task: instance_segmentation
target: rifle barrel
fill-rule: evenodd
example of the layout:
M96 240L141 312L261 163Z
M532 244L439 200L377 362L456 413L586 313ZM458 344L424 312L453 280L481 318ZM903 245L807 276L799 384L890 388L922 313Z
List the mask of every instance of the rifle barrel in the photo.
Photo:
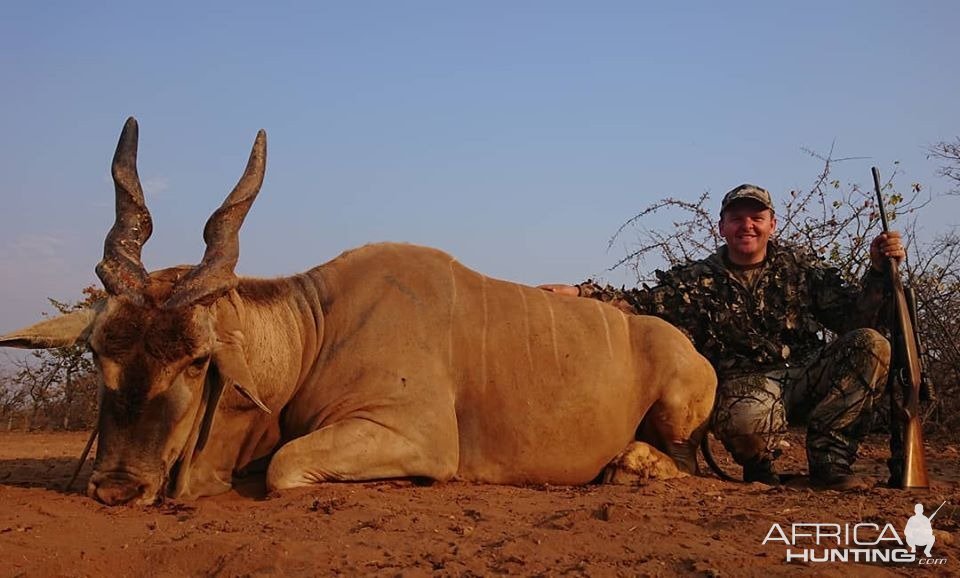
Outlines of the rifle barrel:
M889 223L884 208L884 204L881 191L880 176L877 167L871 167L875 191L877 198L879 211L882 224L883 233L889 232Z

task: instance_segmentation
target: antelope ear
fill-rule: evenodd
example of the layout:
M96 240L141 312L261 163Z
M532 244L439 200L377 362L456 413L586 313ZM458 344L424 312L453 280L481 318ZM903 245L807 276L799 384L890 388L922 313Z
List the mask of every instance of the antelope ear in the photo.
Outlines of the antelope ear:
M92 322L96 314L95 309L83 309L55 317L18 330L0 337L0 346L30 349L44 349L64 347L70 346L87 337Z
M247 362L242 343L243 339L241 331L237 330L219 334L219 342L212 356L213 361L222 377L228 384L232 384L239 392L268 414L273 413L261 399Z
M213 419L225 386L225 379L217 367L216 363L212 363L206 377L204 388L205 404L197 442L195 446L194 453L202 451L207 442L212 425Z

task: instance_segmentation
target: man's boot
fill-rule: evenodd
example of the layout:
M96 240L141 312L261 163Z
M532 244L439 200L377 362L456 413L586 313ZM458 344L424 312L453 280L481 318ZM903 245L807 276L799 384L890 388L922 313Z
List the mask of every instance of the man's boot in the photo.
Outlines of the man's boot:
M779 477L774 471L772 460L765 458L759 458L749 461L743 465L743 478L745 483L757 482L769 485L779 485L780 481Z
M816 465L811 464L811 471L810 478L811 484L814 488L826 490L859 490L871 488L868 480L858 475L854 474L849 466L841 464L831 463L832 464Z

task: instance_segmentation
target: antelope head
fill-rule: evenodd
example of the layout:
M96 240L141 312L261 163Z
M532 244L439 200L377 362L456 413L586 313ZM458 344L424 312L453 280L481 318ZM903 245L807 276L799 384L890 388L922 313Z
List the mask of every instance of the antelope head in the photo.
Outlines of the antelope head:
M234 271L239 255L238 231L261 186L265 170L266 134L258 132L245 172L231 193L207 221L203 235L207 247L199 265L175 267L148 273L141 262L141 250L153 230L137 170L138 124L131 116L124 127L111 165L116 194L116 220L105 240L103 259L95 269L109 296L91 308L54 318L0 337L0 345L27 348L49 348L85 343L91 351L101 378L98 428L101 437L87 493L105 504L150 503L164 495L188 497L218 493L230 488L230 471L197 464L225 389L235 388L239 395L230 392L234 411L271 412L258 393L246 362L241 323L244 308L235 290L239 281Z

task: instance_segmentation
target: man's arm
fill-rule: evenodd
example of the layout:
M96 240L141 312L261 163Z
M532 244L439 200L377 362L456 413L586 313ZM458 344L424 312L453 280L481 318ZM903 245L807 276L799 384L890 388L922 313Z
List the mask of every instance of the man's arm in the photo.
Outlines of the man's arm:
M545 284L537 286L542 290L559 294L573 296L580 296L581 293L578 285L554 284Z
M634 314L639 313L631 300L627 298L627 291L623 289L617 289L609 285L601 286L591 279L577 285L551 284L540 285L539 288L546 291L564 295L584 297L596 299L610 304L627 313Z
M870 247L871 266L861 279L859 291L844 284L837 270L833 268L823 268L813 273L811 291L818 319L829 329L837 333L843 333L860 327L876 327L879 323L879 315L885 305L888 289L888 282L885 275L888 259L893 258L901 261L905 256L905 250L901 241L901 236L896 230L881 234L872 241Z
M895 259L898 264L902 262L906 255L902 242L900 233L896 231L890 231L879 234L871 243L870 248L871 265L861 282L861 290L857 305L860 319L858 327L875 326L879 323L878 316L886 303L889 290L889 282L887 276L890 258Z

